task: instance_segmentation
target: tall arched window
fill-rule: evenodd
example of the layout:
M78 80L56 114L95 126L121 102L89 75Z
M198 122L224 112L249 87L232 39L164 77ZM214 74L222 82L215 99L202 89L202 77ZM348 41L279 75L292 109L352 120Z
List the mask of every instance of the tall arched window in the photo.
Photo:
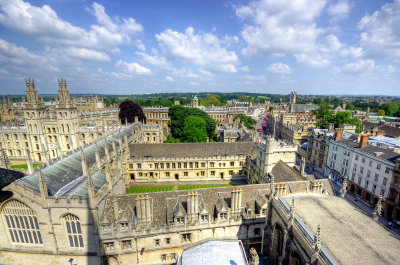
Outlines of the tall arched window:
M9 237L12 243L19 244L43 244L38 221L36 214L33 210L23 203L15 200L11 200L5 204L2 210L2 214L5 225L6 224Z
M64 218L67 234L69 245L72 248L83 248L84 246L83 242L82 231L79 219L77 216L70 214L64 216Z

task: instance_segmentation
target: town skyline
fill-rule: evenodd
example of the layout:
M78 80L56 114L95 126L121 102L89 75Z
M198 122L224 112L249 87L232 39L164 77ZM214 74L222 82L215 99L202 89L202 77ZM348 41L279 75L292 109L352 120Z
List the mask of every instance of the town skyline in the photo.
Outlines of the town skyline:
M357 1L305 1L294 3L290 1L206 1L156 2L152 1L140 2L72 1L0 1L0 60L3 64L0 68L0 94L5 95L23 94L25 89L23 79L33 77L40 94L56 94L57 78L66 78L72 94L134 94L180 92L252 92L272 94L287 94L292 90L304 95L389 95L398 96L400 45L395 22L400 22L400 1L367 2Z

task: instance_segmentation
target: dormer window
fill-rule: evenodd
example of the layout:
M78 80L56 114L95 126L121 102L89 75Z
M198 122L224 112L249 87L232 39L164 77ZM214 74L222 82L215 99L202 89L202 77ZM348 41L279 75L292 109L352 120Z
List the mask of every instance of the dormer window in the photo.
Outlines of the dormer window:
M128 223L121 223L120 225L121 231L125 231L129 230L129 226Z
M176 223L179 224L184 224L184 217L177 217L176 219Z
M226 213L220 213L219 216L220 220L227 220L228 214Z
M107 225L103 225L103 232L110 232L111 230L111 224L105 224Z
M208 223L208 215L201 215L201 217L200 222L203 223Z

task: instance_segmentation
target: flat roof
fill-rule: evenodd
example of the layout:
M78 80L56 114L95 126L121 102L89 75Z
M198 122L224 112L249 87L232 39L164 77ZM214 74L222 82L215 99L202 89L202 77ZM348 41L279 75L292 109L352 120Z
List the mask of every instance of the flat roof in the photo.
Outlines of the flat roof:
M239 265L246 265L248 264L241 244L239 240L233 241L229 241L222 240L218 241L209 241L199 245L184 250L180 258L180 265L207 265L211 264L226 265L230 265L234 264Z
M315 235L319 223L321 226L321 243L326 249L331 257L339 264L400 264L400 240L395 237L380 225L364 214L345 200L339 197L317 196L294 196L296 216L306 225L308 230ZM284 198L279 198L290 205L293 197L288 197Z

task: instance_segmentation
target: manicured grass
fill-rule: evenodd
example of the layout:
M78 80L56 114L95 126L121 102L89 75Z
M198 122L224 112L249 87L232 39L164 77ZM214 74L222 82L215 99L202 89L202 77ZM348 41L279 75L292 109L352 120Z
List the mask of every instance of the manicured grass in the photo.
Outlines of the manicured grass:
M226 184L216 184L214 185L185 185L179 186L179 190L185 190L198 189L205 188L222 187L232 186L234 185Z
M145 193L154 192L167 191L171 191L173 190L173 186L133 186L135 187L130 187L127 192L128 193Z
M20 169L26 169L28 168L27 164L18 164L16 165L11 165L11 168ZM34 168L38 166L39 165L41 164L33 164L33 166Z

